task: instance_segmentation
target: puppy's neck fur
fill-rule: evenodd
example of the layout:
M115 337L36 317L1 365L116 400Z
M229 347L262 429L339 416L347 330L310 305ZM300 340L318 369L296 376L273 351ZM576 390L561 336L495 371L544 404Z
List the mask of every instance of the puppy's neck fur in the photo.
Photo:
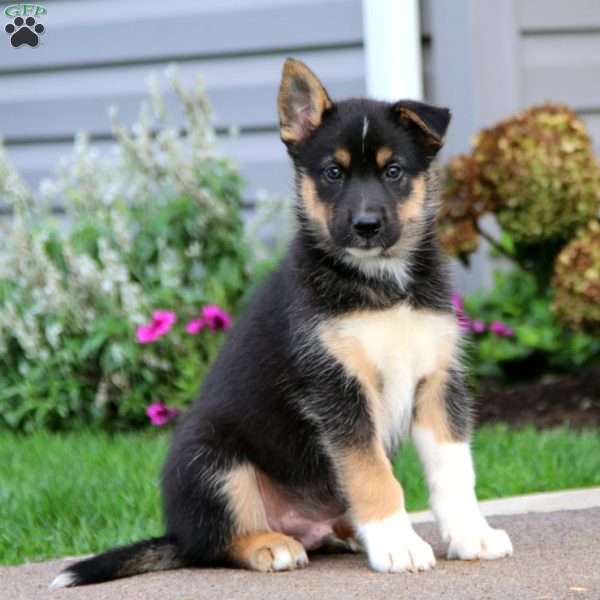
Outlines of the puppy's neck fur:
M356 310L384 310L405 302L415 308L427 308L437 310L450 310L447 266L439 247L433 230L434 224L432 219L427 225L420 239L405 257L381 259L389 261L390 266L383 269L366 269L322 248L308 230L300 228L292 244L288 259L290 268L302 289L308 295L311 305L320 312L335 314ZM393 275L394 267L402 274L402 280Z

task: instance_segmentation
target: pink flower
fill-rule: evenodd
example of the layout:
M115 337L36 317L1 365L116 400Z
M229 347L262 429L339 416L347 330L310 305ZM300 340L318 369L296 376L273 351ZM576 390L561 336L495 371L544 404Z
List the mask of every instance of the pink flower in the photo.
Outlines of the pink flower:
M202 310L202 317L206 325L213 331L226 330L230 328L232 323L231 315L226 311L218 306L213 304L204 306Z
M470 323L470 330L475 333L481 333L485 332L486 328L486 325L484 321L480 320L472 320Z
M495 334L500 337L511 337L515 334L512 328L506 324L500 321L495 321L490 324L489 329L491 331Z
M191 335L195 335L207 326L212 331L220 331L229 329L231 327L232 319L231 315L228 312L216 305L212 304L213 305L207 305L202 308L200 317L192 320L186 326L186 331Z
M191 335L196 335L207 325L206 321L202 318L197 318L199 319L194 319L187 324L185 328L186 332Z
M470 318L464 313L464 304L462 295L457 293L453 293L451 297L452 305L456 314L460 329L464 331L470 331L472 330Z
M166 406L164 403L156 402L149 405L146 409L146 414L150 420L151 424L158 427L163 426L173 419L179 414L179 410Z
M141 344L147 344L155 341L170 331L177 318L175 312L164 310L158 310L153 312L152 321L148 324L138 326L136 333L137 341Z
M462 295L458 293L452 293L451 300L453 306L456 312L463 312L464 310L464 303Z

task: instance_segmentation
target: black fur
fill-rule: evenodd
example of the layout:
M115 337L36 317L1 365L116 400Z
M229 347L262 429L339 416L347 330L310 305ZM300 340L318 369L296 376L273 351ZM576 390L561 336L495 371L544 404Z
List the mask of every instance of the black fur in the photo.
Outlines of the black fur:
M260 287L233 329L205 382L198 400L180 421L163 471L162 486L166 524L166 537L110 551L70 567L75 584L93 583L157 568L148 560L136 560L150 548L170 554L172 566L224 564L234 531L233 515L218 485L219 477L236 465L250 463L293 495L345 508L346 503L326 448L366 445L373 435L373 425L361 385L319 347L314 335L317 324L335 316L357 310L380 310L406 303L416 309L451 312L446 265L435 239L435 190L428 172L437 135L439 148L449 120L448 111L412 102L402 104L428 125L429 132L397 115L397 105L366 100L352 100L330 105L316 130L309 130L301 140L286 140L297 174L299 230L280 266ZM346 259L345 247L369 248L348 229L353 214L360 210L380 211L385 222L376 243L389 250L407 233L407 225L397 221L398 204L412 192L418 178L423 176L427 186L424 210L405 261L407 276L400 280L389 273L372 274ZM460 437L469 429L469 418L461 376L454 372L448 400L452 429ZM301 179L309 175L324 206L330 207L329 233L324 233L306 211L301 196ZM354 164L342 185L325 180L323 172L336 148L348 148ZM405 172L399 181L381 181L373 160L374 153L382 146L389 147ZM367 187L370 206L359 206ZM369 122L367 136L363 135L365 119Z

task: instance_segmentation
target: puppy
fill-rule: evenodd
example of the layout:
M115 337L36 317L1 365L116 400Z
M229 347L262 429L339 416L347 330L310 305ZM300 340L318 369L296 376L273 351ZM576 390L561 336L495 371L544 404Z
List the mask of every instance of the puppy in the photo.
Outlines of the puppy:
M402 487L393 474L390 462L402 438L411 434L426 472L432 506L451 559L495 559L512 554L511 540L504 531L491 528L478 509L469 439L471 431L470 400L461 375L458 326L451 308L447 270L435 237L436 193L429 166L442 144L451 117L448 110L413 101L384 102L362 99L333 102L315 75L303 63L291 59L285 62L278 100L280 132L295 169L298 231L282 264L259 289L228 338L196 402L178 425L162 478L166 531L165 536L112 550L70 566L52 583L56 587L89 584L146 572L187 566L234 565L260 571L288 571L308 565L307 551L330 546L365 550L371 568L381 572L425 571L436 565L432 549L413 529L405 509Z

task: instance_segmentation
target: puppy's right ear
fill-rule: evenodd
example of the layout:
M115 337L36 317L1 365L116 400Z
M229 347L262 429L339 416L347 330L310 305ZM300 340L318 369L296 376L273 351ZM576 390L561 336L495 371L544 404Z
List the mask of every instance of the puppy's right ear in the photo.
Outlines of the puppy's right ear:
M278 108L281 139L287 144L296 144L306 139L321 123L323 114L333 106L325 89L319 80L306 65L297 60L289 58L284 64L278 99Z

